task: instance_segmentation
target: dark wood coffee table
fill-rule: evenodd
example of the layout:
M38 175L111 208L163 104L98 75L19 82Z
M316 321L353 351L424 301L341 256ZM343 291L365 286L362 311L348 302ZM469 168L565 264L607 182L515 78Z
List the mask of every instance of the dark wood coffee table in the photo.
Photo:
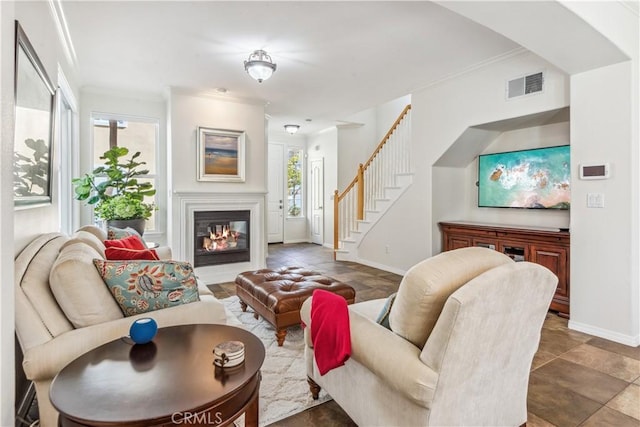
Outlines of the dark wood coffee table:
M245 412L245 426L258 426L258 397L261 378L260 371L265 355L264 345L256 336L242 329L224 325L199 324L161 328L151 344L133 345L128 338L118 339L88 352L68 365L54 378L50 390L51 403L60 413L59 426L147 426L204 425L225 426ZM245 346L245 361L241 366L225 369L216 368L213 364L213 348L219 343L231 340L242 341Z

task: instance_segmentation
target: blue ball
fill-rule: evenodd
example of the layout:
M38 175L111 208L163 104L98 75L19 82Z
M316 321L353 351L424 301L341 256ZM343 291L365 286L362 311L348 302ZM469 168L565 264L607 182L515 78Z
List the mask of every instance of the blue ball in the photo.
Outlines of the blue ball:
M133 322L131 326L129 331L131 339L137 344L145 344L151 341L155 336L157 332L158 327L156 321L151 318L141 318Z

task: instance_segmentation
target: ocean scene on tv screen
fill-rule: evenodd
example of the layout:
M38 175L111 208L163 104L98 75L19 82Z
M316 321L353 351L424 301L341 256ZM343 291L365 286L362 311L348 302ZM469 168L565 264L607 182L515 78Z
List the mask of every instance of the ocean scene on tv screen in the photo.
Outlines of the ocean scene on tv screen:
M483 207L505 207L547 209L570 209L570 146L554 147L483 155L479 156L479 183L478 206Z

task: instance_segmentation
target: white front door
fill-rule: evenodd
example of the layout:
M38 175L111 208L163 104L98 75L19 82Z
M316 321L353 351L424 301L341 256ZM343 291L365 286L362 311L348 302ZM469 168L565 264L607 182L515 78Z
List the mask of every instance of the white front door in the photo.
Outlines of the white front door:
M310 161L311 203L311 239L313 243L322 245L324 242L324 191L323 158L318 159L314 159Z
M267 213L268 241L270 243L283 242L284 214L284 151L284 146L281 144L270 143L268 146L268 193L267 202L268 200Z

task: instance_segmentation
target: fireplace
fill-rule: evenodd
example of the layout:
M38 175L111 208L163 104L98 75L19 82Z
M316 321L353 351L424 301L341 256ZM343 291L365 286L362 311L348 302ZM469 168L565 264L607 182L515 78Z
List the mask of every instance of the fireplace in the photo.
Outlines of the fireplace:
M250 210L235 210L231 211L194 211L194 267L217 265L250 261Z
M168 238L168 243L174 251L172 256L176 259L187 260L195 265L196 254L200 252L201 247L197 242L195 220L196 214L209 211L233 211L234 216L240 211L250 211L247 238L249 252L248 261L222 264L204 265L195 268L199 281L209 284L234 281L238 274L250 270L258 270L266 267L266 256L267 246L265 228L265 211L266 197L265 193L245 192L227 193L205 192L187 192L173 191L171 201L172 207L171 232ZM204 260L209 261L220 254L210 255L204 253ZM206 224L203 235L207 233ZM230 221L236 221L233 217Z

